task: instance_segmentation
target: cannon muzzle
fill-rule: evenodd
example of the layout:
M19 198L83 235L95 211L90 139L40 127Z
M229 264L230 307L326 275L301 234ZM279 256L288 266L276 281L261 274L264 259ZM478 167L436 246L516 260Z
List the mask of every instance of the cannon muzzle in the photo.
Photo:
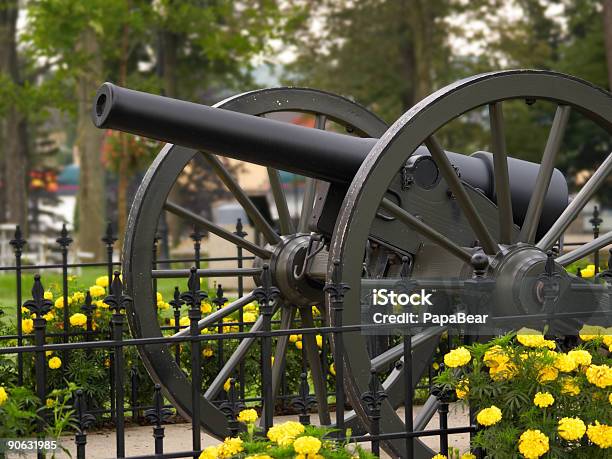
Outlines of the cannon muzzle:
M331 182L348 184L356 174L363 161L376 142L376 139L355 137L291 124L123 88L110 83L104 83L97 91L92 112L93 123L98 127L118 130L158 140L295 173ZM451 162L459 170L462 180L481 191L492 201L496 201L491 153L479 152L471 156L446 151ZM513 158L507 158L515 224L521 226L528 206L539 168L537 164ZM568 199L567 183L562 173L555 168L545 201L539 231L551 226L567 205ZM424 146L415 153L422 155L430 154Z

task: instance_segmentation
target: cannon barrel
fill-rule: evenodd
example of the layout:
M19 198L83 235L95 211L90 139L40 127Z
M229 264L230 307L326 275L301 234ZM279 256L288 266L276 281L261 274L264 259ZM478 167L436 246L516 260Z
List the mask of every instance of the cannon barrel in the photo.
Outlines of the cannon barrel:
M194 103L146 93L117 86L111 83L104 83L97 91L92 110L92 120L97 127L118 130L182 146L250 162L336 183L349 183L378 139L362 138L314 129ZM492 155L483 151L470 156L446 151L449 160L459 169L462 180L481 191L492 200L496 201ZM538 164L508 157L508 166L515 224L522 225L539 168ZM568 199L567 183L562 173L555 168L545 201L538 234L551 226L567 205ZM429 155L426 147L420 147L416 154Z

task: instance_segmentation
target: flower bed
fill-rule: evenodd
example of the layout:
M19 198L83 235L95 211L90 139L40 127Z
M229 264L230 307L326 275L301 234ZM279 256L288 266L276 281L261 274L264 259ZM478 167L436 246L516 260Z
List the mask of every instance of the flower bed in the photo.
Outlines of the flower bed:
M445 369L435 381L443 391L454 391L457 398L468 403L477 413L476 420L481 429L476 435L472 446L485 449L490 458L514 457L537 458L544 456L552 458L597 458L612 457L612 330L599 327L584 327L579 341L573 346L547 339L535 330L523 329L516 334L495 339L485 344L476 344L455 349L444 356Z

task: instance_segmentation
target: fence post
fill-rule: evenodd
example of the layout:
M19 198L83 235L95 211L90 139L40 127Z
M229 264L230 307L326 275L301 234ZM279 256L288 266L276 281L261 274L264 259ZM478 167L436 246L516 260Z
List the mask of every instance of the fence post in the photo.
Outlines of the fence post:
M448 456L448 423L449 403L451 394L447 391L439 389L434 389L434 395L438 398L439 402L438 408L440 435L440 451L442 455Z
M292 400L291 405L300 411L299 422L303 425L310 425L310 416L309 411L316 403L316 397L310 395L310 390L307 378L307 373L301 372L300 378L299 395Z
M244 382L245 374L244 358L239 362L238 378L241 383L239 387L240 399L245 400L245 386ZM236 224L236 229L234 234L243 238L248 234L243 229L241 218L238 218ZM243 267L243 248L237 245L237 266L239 269ZM237 280L238 284L238 297L241 298L244 293L244 282L242 276L238 276ZM244 318L243 316L244 312L244 308L239 308L239 331L240 333L244 332L244 324L243 326Z
M343 333L341 330L333 331L334 349L334 357L336 376L336 426L338 430L338 438L344 438L345 434L344 414L345 396L343 383L344 379L343 354L344 354ZM343 327L343 308L345 294L350 288L347 284L341 282L340 260L336 259L333 262L332 280L324 288L324 292L329 295L332 315L332 325L337 328Z
M42 439L42 433L44 428L45 418L46 382L46 361L44 348L42 348L45 344L45 334L46 320L43 316L51 310L52 302L44 298L44 289L40 279L40 275L36 274L34 278L34 283L32 289L32 299L25 302L23 306L29 310L34 317L33 323L35 338L35 346L39 347L35 353L35 370L36 392L42 406L40 416L37 420L36 430L38 439ZM44 458L44 453L41 449L37 449L37 458Z
M73 241L69 235L65 224L63 224L60 236L56 241L60 247L62 258L62 287L63 309L63 342L67 344L69 336L68 334L69 326L69 314L68 283L68 247ZM67 361L68 357L68 351L62 351L62 360ZM64 367L62 367L62 374L64 374Z
M216 291L216 296L211 302L216 306L218 310L222 309L225 304L227 303L228 299L224 297L224 292L221 284L218 284ZM223 369L224 363L223 340L218 338L217 342L217 346L218 366L220 372ZM218 325L218 334L223 334L223 320L221 319ZM241 311L244 308L240 308Z
M147 420L154 425L153 431L153 435L155 442L155 453L156 457L163 457L163 447L164 433L165 429L162 425L172 413L170 409L163 407L163 397L161 394L161 388L160 384L155 384L154 388L153 403L153 408L145 410L144 415Z
M85 341L91 341L93 329L93 314L97 306L93 302L89 290L87 290L85 297L84 303L81 307L81 309L87 317L86 328L86 332ZM91 355L93 350L89 348L85 351L87 355Z
M173 315L174 319L174 334L178 333L180 330L180 321L181 307L185 302L180 298L180 294L179 287L175 286L173 295L173 299L169 302L172 307L174 311ZM175 360L178 366L180 365L180 361L181 343L177 343L175 346Z
M263 421L264 433L266 433L273 424L274 406L274 397L272 385L272 364L271 360L272 354L272 339L270 335L273 310L272 301L278 296L280 292L278 288L272 286L269 265L264 264L261 280L263 286L255 288L253 293L259 304L263 320L262 329L263 333L262 338L262 390L264 417Z
M78 389L75 393L75 402L74 409L76 416L76 425L75 442L77 449L77 459L85 459L86 455L86 450L87 436L86 431L95 421L95 417L92 415L87 413L85 398L82 390Z
M194 452L194 459L197 459L201 449L200 426L200 397L201 375L201 367L200 342L192 338L191 343L192 398L192 448ZM206 293L200 290L200 280L197 272L197 268L194 265L190 270L190 274L188 282L188 291L183 293L180 298L189 306L190 332L190 337L197 338L200 334L198 323L201 318L201 301L207 297Z
M132 421L136 423L140 415L140 410L136 408L137 404L138 384L138 371L135 365L130 368L130 402L132 414Z
M9 243L13 248L15 256L16 292L16 312L17 336L18 334L17 343L19 347L23 346L22 315L21 307L22 305L22 256L23 248L27 242L23 239L21 229L19 225L17 225L15 230L14 237ZM17 356L18 372L18 385L23 385L23 354L19 352Z
M245 408L245 405L238 400L236 392L236 380L232 377L230 380L230 387L228 393L228 399L220 404L219 409L227 417L230 434L233 437L238 435L240 431L240 423L236 420L241 410Z
M106 247L107 255L107 271L108 283L110 287L112 281L113 273L113 258L114 244L117 240L113 233L112 223L108 221L104 237L101 240L105 243Z
M380 433L381 404L387 397L379 381L376 371L372 368L368 388L369 386L369 390L363 393L361 397L362 401L365 403L367 415L370 421L370 433L373 438L371 441L371 447L373 455L380 456L380 440L377 438Z
M600 217L599 207L595 204L593 211L592 218L588 221L592 224L593 240L599 238L600 226L603 221ZM595 275L599 273L599 250L594 252L594 257Z
M197 226L194 224L193 231L190 236L194 243L194 260L196 268L200 270L201 248L201 242L203 235L199 230Z
M116 404L115 409L116 443L116 456L120 458L125 457L124 418L124 389L123 372L124 370L123 347L117 344L114 347L114 370L115 392L115 400ZM126 306L131 301L130 297L123 295L123 286L120 277L119 271L115 271L113 280L110 286L110 294L104 299L104 303L106 303L113 312L111 320L113 331L113 339L116 343L122 341L123 337L124 316L122 312Z

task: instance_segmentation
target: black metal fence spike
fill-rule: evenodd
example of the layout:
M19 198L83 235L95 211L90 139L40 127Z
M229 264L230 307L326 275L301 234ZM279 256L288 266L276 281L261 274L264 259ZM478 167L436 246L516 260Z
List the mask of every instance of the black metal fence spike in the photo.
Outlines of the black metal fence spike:
M110 220L107 223L107 224L104 237L103 236L101 240L108 246L112 246L118 240L115 236L113 230L112 224Z
M235 234L240 237L244 237L249 233L246 233L243 229L243 224L241 218L238 218L237 221L236 225L236 229L234 233Z
M593 210L592 217L589 221L592 225L594 230L599 228L599 227L603 221L600 216L600 212L598 207L599 206L595 205Z
M180 297L189 307L193 308L197 307L199 309L200 304L202 300L208 297L208 295L200 289L200 279L196 268L195 266L190 269L190 273L188 281L188 291L181 294Z
M218 284L216 291L216 296L212 301L213 304L217 306L218 309L222 308L225 303L229 300L225 296L224 298L224 293L223 289L222 284Z
M86 315L91 316L95 310L96 306L93 302L90 292L87 290L84 301L83 306L82 304L81 309Z
M87 413L87 410L85 398L83 391L84 390L78 389L75 392L75 399L74 408L76 420L76 424L78 431L82 434L93 425L95 421L95 417L91 414Z
M234 378L230 378L230 385L228 393L228 398L220 404L219 409L226 417L228 421L228 426L231 436L237 436L241 429L240 423L236 420L240 412L246 406L238 400L236 385L236 381Z
M144 416L147 421L152 424L159 428L164 424L173 413L170 408L164 408L163 397L161 393L161 388L160 384L155 384L154 388L153 401L153 408L148 409L144 411Z
M194 242L195 243L199 243L202 239L204 235L195 224L193 227L193 231L190 235L190 237Z
M280 293L279 289L272 285L271 275L268 263L262 266L261 286L254 289L253 294L260 306L262 314L272 314L272 302L276 300Z
M181 306L185 303L184 302L181 298L181 296L180 291L178 286L175 286L174 292L173 295L173 299L168 303L176 310L180 310Z
M345 292L351 288L345 283L341 282L341 277L340 260L336 259L333 262L332 275L331 277L332 281L326 284L323 291L330 295L330 299L332 303L342 303L344 300Z
M17 225L14 233L14 237L9 243L13 248L15 253L20 255L24 246L27 242L26 241L23 237L21 229L19 225Z
M363 393L361 399L365 404L368 411L368 416L372 418L380 417L380 408L383 402L387 397L387 395L380 383L376 370L372 369L368 385L368 391Z
M37 317L41 317L48 313L51 309L53 305L51 301L44 298L45 291L41 281L41 278L39 274L34 275L34 281L33 286L31 291L32 295L32 299L24 302L23 306L29 310L31 314L35 314Z
M300 376L299 395L291 400L291 405L299 411L299 422L304 425L310 425L310 417L309 413L310 409L316 405L316 397L311 395L306 373L302 372Z
M62 248L64 251L73 241L74 240L70 237L65 222L62 226L62 230L60 232L60 237L56 239L56 241Z
M116 314L121 313L122 310L126 308L127 304L131 303L132 301L131 297L123 294L123 286L120 275L119 271L115 271L113 279L109 289L109 295L104 298L103 302L108 305L111 310Z

